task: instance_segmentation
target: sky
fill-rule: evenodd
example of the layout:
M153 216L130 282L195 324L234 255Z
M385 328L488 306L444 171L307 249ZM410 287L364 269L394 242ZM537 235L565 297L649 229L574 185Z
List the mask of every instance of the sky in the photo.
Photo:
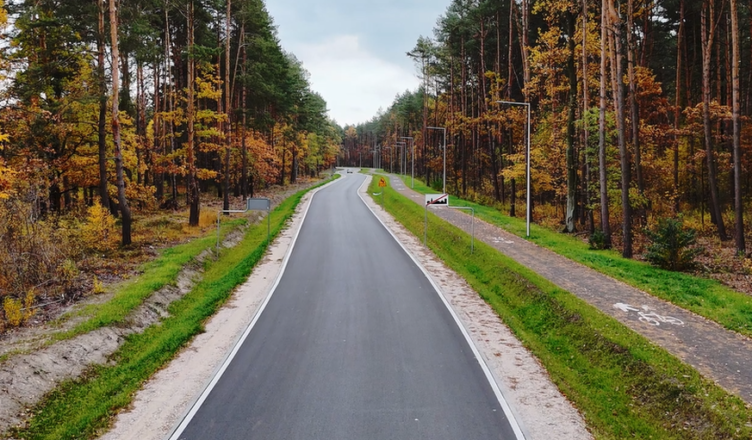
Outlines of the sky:
M367 121L376 115L380 108L386 110L392 103L396 95L419 87L418 71L413 60L405 55L416 46L419 36L433 37L433 30L439 17L444 14L451 0L265 0L268 11L274 20L283 49L294 54L310 74L311 87L326 100L330 116L341 126L352 125Z

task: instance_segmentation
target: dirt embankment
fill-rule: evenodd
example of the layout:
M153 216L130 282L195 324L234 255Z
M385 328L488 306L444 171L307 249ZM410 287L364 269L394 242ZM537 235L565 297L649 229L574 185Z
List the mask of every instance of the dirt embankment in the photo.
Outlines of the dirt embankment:
M114 296L111 292L87 298L73 305L58 310L56 321L16 330L5 334L0 342L0 356L7 356L0 364L0 433L25 422L32 407L64 380L75 379L93 365L106 363L129 334L139 333L168 315L169 305L189 292L200 278L204 261L212 256L211 250L206 249L181 270L174 285L168 285L153 293L120 324L101 328L69 339L50 344L52 336L72 329L87 318L80 311L87 305L107 302ZM262 194L272 200L273 207L294 193L319 182L307 182ZM226 235L220 245L227 248L238 245L247 228L239 227ZM265 214L251 213L248 220L260 221Z

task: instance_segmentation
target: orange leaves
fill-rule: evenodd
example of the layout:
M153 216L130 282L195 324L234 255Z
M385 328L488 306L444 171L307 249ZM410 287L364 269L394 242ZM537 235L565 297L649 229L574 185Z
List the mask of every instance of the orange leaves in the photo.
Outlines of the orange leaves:
M266 182L277 181L279 173L279 165L280 159L272 146L259 134L255 132L250 132L246 134L246 145L248 149L249 158L257 177Z
M14 171L6 166L4 159L0 158L0 199L6 199L10 197L11 193L12 183L15 173ZM4 149L3 148L2 143L8 141L8 136L0 132L0 150ZM0 7L2 1L0 0Z

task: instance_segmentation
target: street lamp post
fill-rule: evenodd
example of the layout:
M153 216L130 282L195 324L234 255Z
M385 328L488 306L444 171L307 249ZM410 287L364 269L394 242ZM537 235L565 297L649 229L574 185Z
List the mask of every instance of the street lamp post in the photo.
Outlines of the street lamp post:
M442 192L446 195L446 128L442 127L425 127L428 129L438 130L442 130L443 134L443 188Z
M526 190L527 194L526 219L526 229L527 237L530 237L531 207L531 181L530 164L531 160L530 155L530 144L531 122L531 108L530 103L524 102L525 103L508 101L495 101L498 103L509 105L527 106L527 125L526 148Z
M411 143L412 161L411 183L411 188L414 188L414 171L415 165L414 161L415 161L414 141L413 137L400 137L403 139L409 139Z

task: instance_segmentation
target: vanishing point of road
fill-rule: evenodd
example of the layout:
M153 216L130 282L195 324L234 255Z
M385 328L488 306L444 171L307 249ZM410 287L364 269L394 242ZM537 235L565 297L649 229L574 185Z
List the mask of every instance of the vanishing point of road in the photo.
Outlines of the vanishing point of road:
M516 439L517 424L509 419L487 374L450 311L423 272L356 194L366 176L348 173L343 178L318 192L313 198L283 274L270 299L230 363L172 438L185 440L294 439L330 440L421 439Z

